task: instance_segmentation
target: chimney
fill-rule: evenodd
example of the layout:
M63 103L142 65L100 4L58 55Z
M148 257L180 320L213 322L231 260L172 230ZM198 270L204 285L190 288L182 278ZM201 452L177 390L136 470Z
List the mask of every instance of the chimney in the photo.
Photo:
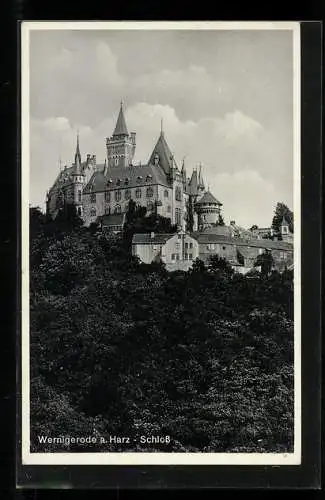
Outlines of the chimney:
M154 239L155 233L153 232L150 233L150 238L153 239Z

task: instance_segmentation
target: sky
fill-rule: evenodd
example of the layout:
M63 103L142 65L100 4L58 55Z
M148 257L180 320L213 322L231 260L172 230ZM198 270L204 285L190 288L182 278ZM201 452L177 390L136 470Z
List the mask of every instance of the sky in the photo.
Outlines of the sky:
M59 171L60 163L70 165L74 158L77 131L79 131L81 156L85 158L87 153L95 154L99 163L105 162L105 138L112 135L121 102L123 100L128 129L137 133L136 162L146 163L159 136L162 118L165 137L179 166L184 158L188 176L201 162L206 186L223 204L223 214L226 224L231 220L247 228L254 224L264 228L271 224L276 202L283 202L293 209L293 31L219 31L179 30L173 31L44 30L30 32L30 204L44 208L46 190L51 187Z

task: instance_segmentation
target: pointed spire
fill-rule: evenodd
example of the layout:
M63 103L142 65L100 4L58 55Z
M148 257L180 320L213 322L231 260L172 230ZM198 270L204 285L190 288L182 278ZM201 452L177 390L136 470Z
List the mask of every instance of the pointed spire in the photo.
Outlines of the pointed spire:
M80 173L81 165L81 158L79 142L79 129L77 132L77 140L75 156L75 166L74 171L77 175L78 174Z
M185 157L183 157L182 162L182 166L181 170L182 174L185 174L186 173L185 164Z
M121 100L120 105L120 109L117 121L114 132L113 131L113 136L123 135L127 136L129 135L128 132L125 119L123 107L123 103Z
M161 118L161 136L164 136L163 123L163 118Z
M204 182L202 172L202 165L200 162L199 168L198 185L200 188L204 189L205 185L204 187Z

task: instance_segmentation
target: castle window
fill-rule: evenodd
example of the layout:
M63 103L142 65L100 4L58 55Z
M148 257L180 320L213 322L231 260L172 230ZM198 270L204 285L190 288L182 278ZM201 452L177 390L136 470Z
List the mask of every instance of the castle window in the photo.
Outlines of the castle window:
M91 203L96 203L96 193L91 193L90 199Z
M105 202L110 202L110 193L111 192L107 191L105 193Z
M118 166L119 160L118 158L115 158L115 166Z
M193 259L193 255L191 252L189 255L189 260L192 260Z
M105 207L105 214L109 215L110 213L110 206L108 205L106 206Z
M115 199L116 201L120 201L121 199L121 191L116 191L115 194Z
M136 199L137 198L141 198L141 189L139 188L137 188L135 192Z
M181 187L180 189L180 187L176 187L175 194L175 200L180 201L181 201L182 197Z
M176 249L179 250L180 248L180 243L176 243Z
M175 254L173 254L175 253L171 254L171 259L174 260L175 260Z
M148 202L147 205L147 209L150 211L154 210L153 209L153 203L152 202Z
M188 260L188 253L185 253L185 260Z
M153 195L153 190L150 186L148 189L147 187L146 196L148 197L152 197Z
M168 190L164 190L164 197L167 198L168 198L168 194L169 196Z
M125 199L130 199L131 195L131 193L129 189L127 190L125 190Z
M180 258L179 254L176 254L176 260L180 260Z
M92 208L90 212L90 214L92 217L96 216L96 208Z
M121 213L121 206L120 205L116 205L115 208L115 213L117 214Z
M193 248L193 244L191 241L189 244L189 248L192 249Z
M128 185L129 183L129 178L126 178L125 180L125 184Z
M82 199L82 191L80 190L78 190L78 202L80 203Z
M167 207L167 212L171 212L171 207L169 204Z
M186 241L185 245L185 249L188 249L188 243Z
M82 212L81 207L78 207L78 215L81 216L82 214Z

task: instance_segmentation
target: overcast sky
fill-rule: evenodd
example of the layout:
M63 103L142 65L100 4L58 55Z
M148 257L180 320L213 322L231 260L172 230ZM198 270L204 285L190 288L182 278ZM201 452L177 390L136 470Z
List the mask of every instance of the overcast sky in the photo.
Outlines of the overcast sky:
M59 156L64 164L71 164L74 156L77 129L79 129L81 154L85 157L87 153L96 154L98 163L105 160L105 138L112 134L122 98L125 104L128 129L137 133L137 145L135 161L147 162L160 132L160 122L163 117L165 137L179 165L184 157L188 175L197 164L202 163L205 181L217 198L222 202L225 221L234 220L247 228L255 223L261 226L270 225L276 203L280 200L293 209L293 36L291 31L48 31L31 31L30 56L31 170L30 203L44 208L45 192L52 184L59 170Z

